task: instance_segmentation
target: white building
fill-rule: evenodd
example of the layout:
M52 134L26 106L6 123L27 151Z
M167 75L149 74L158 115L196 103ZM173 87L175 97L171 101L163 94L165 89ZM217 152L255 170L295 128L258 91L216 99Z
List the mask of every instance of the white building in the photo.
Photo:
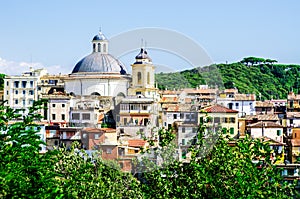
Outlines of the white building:
M256 96L253 94L233 94L235 95L227 96L229 95L225 96L219 95L221 96L217 98L217 104L219 104L233 110L235 110L239 112L239 117L244 117L247 115L255 115L256 113L255 109L256 101Z
M4 100L8 100L8 106L9 106L14 109L27 108L32 106L34 100L38 100L39 92L42 88L38 86L39 81L40 83L40 78L48 72L44 69L38 69L36 70L31 70L30 72L26 72L21 75L11 76L6 76L4 80Z
M107 96L127 95L127 89L129 86L130 79L131 79L129 74L127 74L125 66L118 60L108 53L109 47L109 42L101 32L93 38L92 43L92 53L80 60L75 66L71 74L70 74L64 78L65 84L65 91L70 94L76 96L86 96L90 95Z

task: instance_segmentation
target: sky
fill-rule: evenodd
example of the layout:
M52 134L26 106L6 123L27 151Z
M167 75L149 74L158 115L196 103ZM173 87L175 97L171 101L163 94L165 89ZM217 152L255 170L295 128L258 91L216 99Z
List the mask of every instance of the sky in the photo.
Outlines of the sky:
M137 29L151 27L173 30L191 39L204 49L214 63L221 63L238 61L247 56L255 56L275 59L282 63L300 64L300 43L299 39L300 33L300 1L294 0L283 1L275 0L262 0L242 1L238 0L182 1L157 0L147 1L119 1L113 0L109 1L91 0L80 1L62 0L41 1L35 0L12 0L1 2L0 13L0 72L13 75L19 74L29 69L29 65L35 68L46 67L50 73L55 74L60 72L64 74L70 73L77 62L91 52L91 39L101 29L108 39L125 32ZM158 64L171 66L180 65L177 70L191 67L185 62L164 53L153 52L152 60L158 60ZM138 53L133 52L119 59L129 68L134 61L134 55ZM136 39L140 41L141 37Z

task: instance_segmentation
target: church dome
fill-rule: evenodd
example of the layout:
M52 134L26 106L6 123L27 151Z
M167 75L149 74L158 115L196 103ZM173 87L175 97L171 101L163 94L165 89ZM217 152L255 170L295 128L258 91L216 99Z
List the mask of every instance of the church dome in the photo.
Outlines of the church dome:
M93 41L97 41L106 40L106 38L102 32L98 32L100 33L98 34L93 37Z
M92 46L93 52L89 55L80 60L75 66L72 72L73 73L115 73L123 75L126 74L126 69L124 65L118 60L108 53L108 45L109 43L102 32L98 32L100 33L93 37L92 44Z
M109 73L113 73L126 74L126 69L124 65L110 54L104 54L99 52L95 52L85 57L76 64L72 72L72 73L85 72Z

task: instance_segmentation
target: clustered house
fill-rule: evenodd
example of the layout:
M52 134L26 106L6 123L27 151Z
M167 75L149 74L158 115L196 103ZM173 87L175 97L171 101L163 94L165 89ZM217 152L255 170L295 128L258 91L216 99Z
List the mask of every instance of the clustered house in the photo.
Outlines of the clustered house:
M70 147L74 142L78 142L82 148L90 154L99 150L103 159L117 160L124 171L133 171L132 163L140 154L141 150L150 148L149 140L157 146L159 139L158 131L162 129L172 129L176 136L176 140L178 159L182 161L188 161L188 148L197 142L197 133L199 125L206 122L208 128L214 132L222 131L227 133L231 139L235 140L247 136L260 139L269 142L273 152L272 154L273 162L281 168L283 164L291 163L296 164L300 162L300 96L291 92L286 99L263 101L256 100L256 95L239 93L237 88L220 90L219 88L206 85L200 85L195 88L185 88L174 90L159 90L155 81L155 67L146 48L140 48L131 66L131 75L122 62L109 53L109 40L100 32L92 38L91 53L81 59L74 67L70 74L60 74L56 75L48 74L45 69L33 69L20 75L6 76L4 80L3 100L7 100L9 106L15 109L28 109L36 100L45 99L44 109L40 110L43 119L37 122L41 129L40 134L47 144L43 151L50 150L60 147Z

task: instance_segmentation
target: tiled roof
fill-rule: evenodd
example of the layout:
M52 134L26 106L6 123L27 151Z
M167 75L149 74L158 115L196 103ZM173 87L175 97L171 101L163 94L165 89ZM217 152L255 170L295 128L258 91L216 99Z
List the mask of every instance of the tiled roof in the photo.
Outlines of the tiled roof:
M257 119L259 121L275 121L279 120L278 115L274 114L264 114L262 115L250 115L246 116L246 120L252 120Z
M218 89L199 89L187 88L183 90L184 92L189 93L197 94L197 93L201 94L205 94L209 93L212 94L216 94Z
M264 142L270 142L269 146L270 145L272 146L277 145L282 146L286 144L279 141L272 139L266 136L262 136L257 138L261 140Z
M241 100L246 101L255 101L256 99L256 98L255 94L235 94L234 98L235 98L236 101L243 101Z
M203 109L205 111L208 113L238 113L238 111L227 108L218 104L214 105L213 105Z
M225 88L224 93L238 93L238 89L226 89Z
M170 102L174 103L177 103L178 102L178 98L176 97L162 97L160 102L163 103L172 103Z
M295 147L299 147L300 145L300 140L298 139L291 139L291 145Z
M193 106L190 104L168 104L168 106L163 106L163 108L167 108L167 110L165 111L172 112L180 112L178 111L182 112L187 111L185 112L194 111L196 110L193 110Z
M136 140L128 140L128 146L133 147L141 147L145 146L145 145L147 141L138 139Z
M255 107L273 107L274 106L272 102L268 101L256 101L256 103Z
M252 128L262 128L262 126L265 128L283 128L283 126L277 123L273 122L263 122L261 121L256 123L248 125L247 126L247 127Z

